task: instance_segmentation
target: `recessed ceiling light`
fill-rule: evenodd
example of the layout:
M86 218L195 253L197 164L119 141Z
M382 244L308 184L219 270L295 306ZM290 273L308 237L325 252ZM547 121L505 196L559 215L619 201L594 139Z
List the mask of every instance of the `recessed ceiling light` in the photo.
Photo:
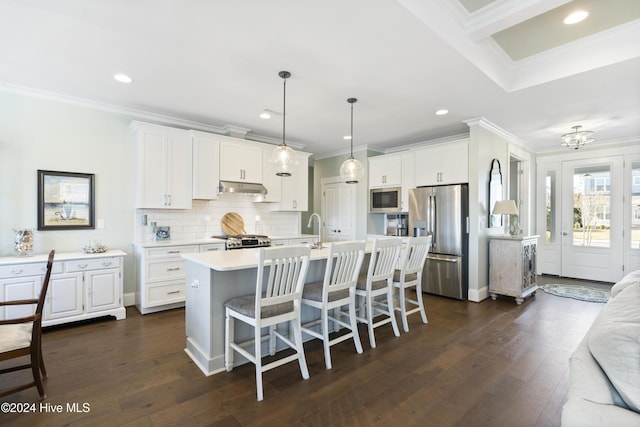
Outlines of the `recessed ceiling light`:
M588 17L589 13L585 11L575 11L570 14L565 18L563 22L568 25L574 24L582 21Z
M121 73L117 73L119 74L116 74L112 77L117 81L123 83L132 83L133 79L129 76L125 74Z
M346 140L350 140L352 137L350 135L346 135L342 137L344 138L342 139Z
M444 115L448 114L448 110L446 109L440 109L435 112L435 114L441 116L439 115Z
M270 119L272 117L270 113L266 110L261 113L260 113L259 117L262 119Z

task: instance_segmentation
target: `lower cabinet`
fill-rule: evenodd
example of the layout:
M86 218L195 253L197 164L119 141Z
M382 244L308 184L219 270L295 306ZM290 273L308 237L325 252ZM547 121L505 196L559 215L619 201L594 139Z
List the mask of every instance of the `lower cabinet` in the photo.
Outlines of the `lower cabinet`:
M491 236L490 241L490 267L489 290L490 296L495 300L498 294L515 297L516 304L522 304L524 298L536 292L537 288L536 264L537 240L539 236Z
M146 247L134 244L136 292L135 297L135 306L142 315L184 306L186 294L186 281L185 262L181 255L188 253L224 250L224 243L211 243L213 244L191 245L159 246Z
M124 251L113 250L102 254L56 253L43 313L43 327L104 316L113 316L119 320L126 317L123 301L123 263ZM46 271L46 257L38 255L26 260L15 258L0 258L0 300L33 299L39 296ZM5 307L0 313L1 319L32 315L35 306L17 306L15 307Z

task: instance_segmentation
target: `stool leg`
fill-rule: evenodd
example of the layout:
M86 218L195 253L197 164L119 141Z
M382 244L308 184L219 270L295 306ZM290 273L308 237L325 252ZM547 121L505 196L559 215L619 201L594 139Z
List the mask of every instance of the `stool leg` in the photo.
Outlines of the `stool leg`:
M400 310L401 312L403 326L403 330L406 332L410 331L409 330L407 318L406 304L405 297L405 292L404 283L400 281L400 285L398 289L399 291Z
M368 328L370 343L371 348L375 348L376 346L374 331L373 320L374 316L373 309L373 300L370 293L368 293L366 299L366 313Z
M355 308L355 295L351 298L349 306L349 315L351 327L352 330L354 343L358 354L361 354L363 351L362 345L359 336L357 325L356 313Z
M395 336L399 338L400 334L396 320L395 315L395 311L393 305L394 304L393 295L394 288L391 283L387 288L387 307L388 313L390 317L393 330Z
M262 370L261 357L261 345L262 347L261 338L261 328L256 324L254 335L255 343L254 341L255 353L255 368L257 396L258 402L263 400Z
M423 323L426 324L428 323L428 318L427 320L426 312L424 307L422 290L421 289L421 282L420 278L418 278L418 282L416 286L416 296L420 309L420 311Z
M330 352L329 334L328 315L328 310L323 309L321 314L322 318L322 327L323 343L326 369L331 369L332 367Z
M300 317L296 319L291 321L291 325L293 330L294 340L298 354L298 359L301 372L302 376L305 380L309 378L309 374L305 356L302 338L301 330Z

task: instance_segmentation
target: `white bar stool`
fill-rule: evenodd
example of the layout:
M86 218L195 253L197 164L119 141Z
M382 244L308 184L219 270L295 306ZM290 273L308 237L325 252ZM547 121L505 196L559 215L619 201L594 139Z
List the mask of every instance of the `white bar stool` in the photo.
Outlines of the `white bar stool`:
M400 335L396 321L393 306L393 285L392 281L398 260L402 240L398 238L374 239L367 273L359 276L356 288L356 295L360 300L359 321L368 325L369 340L371 348L376 348L374 328L391 323L395 337ZM374 321L374 317L381 314L385 316L382 320ZM386 300L379 298L386 295ZM366 309L366 313L362 312Z
M355 304L355 287L364 256L365 241L351 242L330 243L329 252L323 282L310 283L304 286L301 303L314 308L320 310L321 319L303 325L302 331L316 338L323 340L326 369L332 369L330 350L330 346L351 338L353 339L357 353L363 353L357 327ZM351 331L333 339L329 339L329 320L340 326L347 328ZM349 318L349 324L339 318L346 314ZM321 325L320 332L310 329L317 324ZM348 312L344 312L339 309L345 305L348 306ZM335 310L335 317L329 315L329 310Z
M411 314L420 312L424 324L428 323L422 297L422 274L426 257L432 242L432 236L422 236L409 238L405 253L402 258L400 269L395 271L393 282L394 287L398 289L399 306L395 309L400 312L402 318L403 328L405 332L409 331L407 316ZM405 290L414 287L416 290L416 301L405 296ZM407 303L417 306L407 311Z
M309 375L303 348L300 319L302 291L310 259L310 248L305 246L289 246L274 248L260 248L255 294L237 297L225 302L226 311L225 326L225 363L227 371L233 370L233 351L236 351L255 364L256 376L257 401L263 400L262 373L292 361L298 360L303 379L308 379ZM269 327L269 344L270 354L275 354L275 341L276 337L295 350L295 354L290 355L264 365L262 365L262 334L260 329L264 327ZM234 322L235 318L254 327L254 338L241 343L234 342ZM276 324L291 322L293 342L275 329ZM254 343L254 355L242 347L249 343ZM262 290L266 267L269 267L265 291Z

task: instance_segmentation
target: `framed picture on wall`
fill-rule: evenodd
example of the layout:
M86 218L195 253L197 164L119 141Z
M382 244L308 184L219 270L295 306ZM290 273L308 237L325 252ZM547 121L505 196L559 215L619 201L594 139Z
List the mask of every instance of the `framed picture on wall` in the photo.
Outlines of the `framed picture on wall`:
M38 170L38 202L37 210L38 220L38 230L95 229L94 174Z

